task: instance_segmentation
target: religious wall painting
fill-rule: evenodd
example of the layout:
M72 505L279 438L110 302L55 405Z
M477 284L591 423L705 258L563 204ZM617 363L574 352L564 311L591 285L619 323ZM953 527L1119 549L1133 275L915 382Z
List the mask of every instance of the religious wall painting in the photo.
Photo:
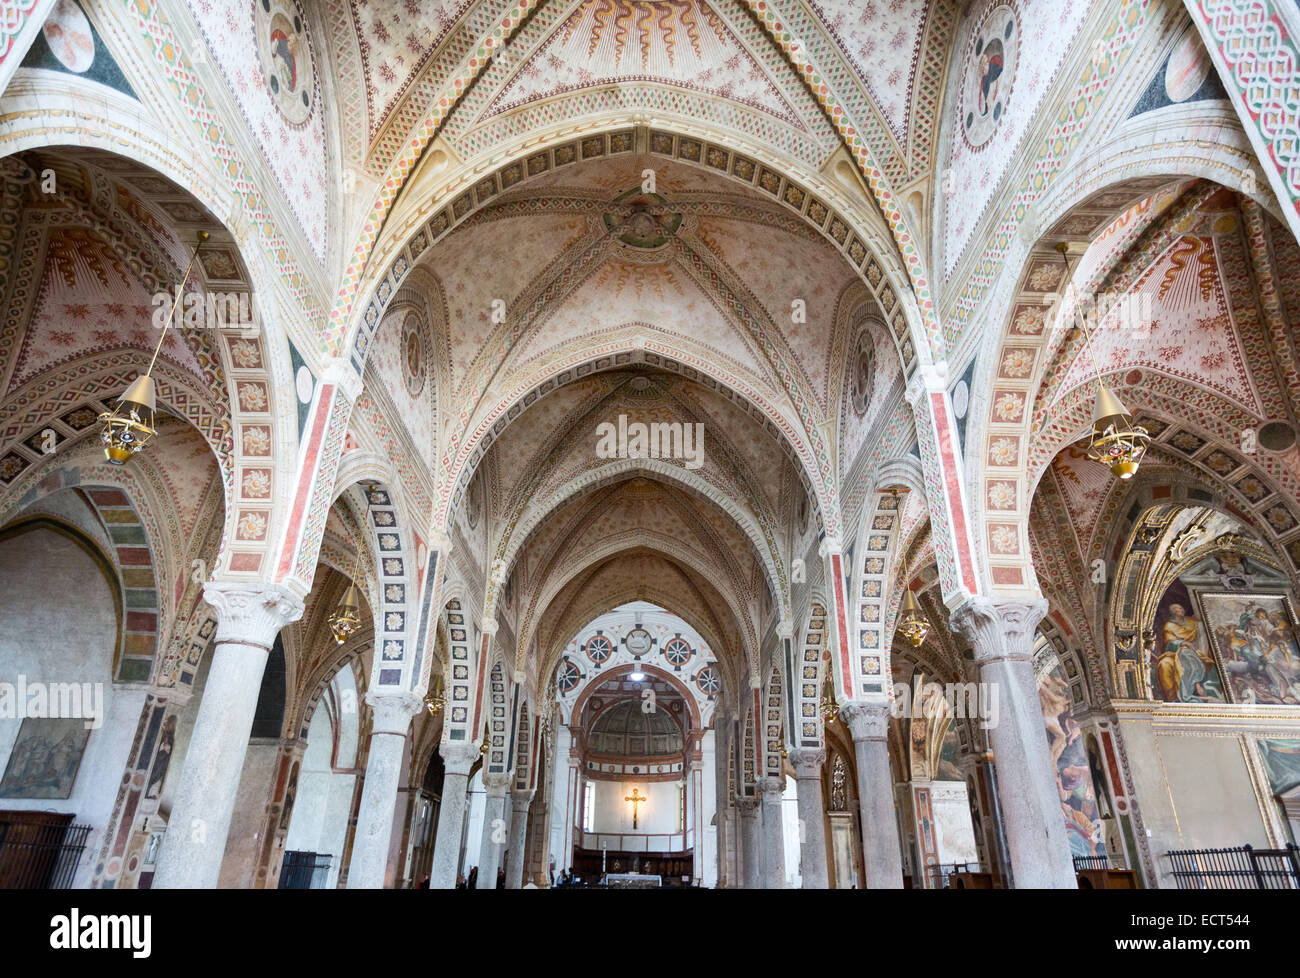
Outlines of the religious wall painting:
M408 394L413 398L419 396L424 389L426 374L426 361L419 319L414 313L409 313L403 321L400 339L400 349L402 372Z
M1098 805L1082 730L1074 719L1067 681L1054 653L1049 652L1051 659L1046 671L1039 670L1038 693L1051 758L1056 775L1057 786L1071 852L1075 856L1088 856L1104 854L1105 846Z
M1200 592L1199 596L1210 640L1228 678L1231 697L1234 702L1300 705L1300 647L1298 643L1295 614L1289 598L1281 594Z
M288 124L297 127L304 125L309 119L313 110L314 69L303 16L294 0L256 0L256 25L258 50L267 88L275 105Z
M1149 666L1154 697L1162 701L1190 703L1223 702L1225 698L1222 674L1212 654L1204 623L1196 614L1196 609L1186 584L1181 578L1171 584L1157 606L1154 622L1154 639Z
M28 717L23 720L0 784L0 798L69 799L82 761L90 731L84 718L62 719Z
M1274 795L1281 795L1300 785L1300 739L1269 739L1259 739L1256 744L1262 764L1268 777L1270 792Z
M875 348L869 332L865 327L859 334L854 354L850 362L850 395L855 413L860 417L865 415L870 404L874 385L875 363Z
M936 762L934 774L934 781L963 781L963 774L958 764L960 749L956 727L950 727L944 737Z
M159 736L159 743L151 767L148 781L145 792L145 799L157 800L161 795L175 746L175 738L177 726L177 714L168 714L162 724Z
M1086 739L1086 750L1089 770L1091 776L1098 808L1098 814L1103 819L1113 818L1113 809L1101 759L1101 752L1095 736L1089 735Z
M1004 3L997 5L987 12L975 32L973 56L968 60L962 85L961 124L963 137L970 149L977 150L986 145L995 133L1006 114L1016 73L1019 42L1019 27L1017 13L1012 5Z

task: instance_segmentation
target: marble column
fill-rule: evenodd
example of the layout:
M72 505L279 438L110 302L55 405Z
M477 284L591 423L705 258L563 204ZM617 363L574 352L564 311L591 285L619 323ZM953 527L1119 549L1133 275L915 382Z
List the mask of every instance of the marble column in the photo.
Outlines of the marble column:
M800 823L800 842L802 887L808 889L827 889L829 884L821 771L826 759L825 749L803 748L789 751L789 758L796 773L798 811Z
M692 784L698 784L696 811L697 836L696 843L699 867L696 878L702 887L713 888L718 885L719 863L718 851L720 819L717 808L717 788L714 770L716 764L715 731L711 729L704 732L701 738L701 755L700 768Z
M372 690L364 697L372 712L372 730L347 884L347 888L379 889L384 887L394 820L395 807L407 736L412 718L422 707L422 698L410 693L382 694Z
M764 886L769 889L786 889L785 862L785 850L783 828L783 809L784 779L777 777L763 779L759 785L762 802Z
M212 582L204 586L205 600L218 612L213 657L163 844L152 888L216 888L263 675L269 652L280 629L303 615L302 598L280 585L257 583Z
M759 799L753 796L737 796L736 807L740 817L743 852L742 861L743 887L747 889L762 889L762 859L758 813Z
M998 600L977 596L955 610L952 617L953 626L973 644L981 682L996 689L997 709L988 731L997 769L998 787L1013 884L1017 888L1074 888L1078 887L1066 834L1056 775L1050 756L1032 662L1032 652L1037 626L1047 612L1048 602L1041 598L1026 601Z
M525 858L525 845L527 824L534 791L511 791L512 803L506 869L506 888L511 889L518 889L522 887Z
M480 756L479 745L471 743L450 744L444 743L438 749L444 763L444 779L430 883L430 888L452 889L455 885L464 832L470 770Z
M495 889L497 881L497 875L503 849L507 841L507 827L505 821L505 797L509 778L509 774L497 772L483 775L486 800L478 866L479 870L477 880L479 889Z
M887 702L854 700L842 705L841 716L848 725L854 743L861 815L866 888L902 888L902 859L887 746L889 707Z

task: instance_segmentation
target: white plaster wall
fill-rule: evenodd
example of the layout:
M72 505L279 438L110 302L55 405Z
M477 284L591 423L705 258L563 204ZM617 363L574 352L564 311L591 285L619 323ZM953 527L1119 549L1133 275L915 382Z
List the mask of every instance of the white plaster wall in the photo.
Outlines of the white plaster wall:
M966 782L952 781L937 781L931 783L931 800L937 849L941 864L978 862L978 858Z
M285 844L286 850L328 853L331 857L327 888L335 888L339 876L356 778L354 774L336 772L331 757L334 724L323 706L318 708L309 729L307 746L301 763L298 788ZM344 715L340 723L340 765L350 767L355 761L356 733L356 716ZM351 671L344 673L342 686L354 686Z
M16 684L20 675L28 682L101 683L103 691L104 723L90 732L69 799L0 798L0 808L74 813L75 823L92 826L73 885L87 886L122 777L146 693L142 686L114 686L110 681L118 624L116 607L110 586L96 562L75 542L50 530L40 529L0 542L0 681ZM21 718L0 719L0 759L6 768L22 724Z
M597 833L656 834L674 834L680 831L678 819L678 798L679 786L677 782L593 781L595 791L593 813L593 831ZM623 799L632 794L633 788L651 800L639 805L638 827L633 829L633 805Z

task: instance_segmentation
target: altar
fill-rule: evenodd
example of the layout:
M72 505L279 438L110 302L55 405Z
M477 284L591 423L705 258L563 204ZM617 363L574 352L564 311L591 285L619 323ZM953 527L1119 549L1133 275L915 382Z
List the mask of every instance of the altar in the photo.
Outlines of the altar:
M609 888L658 888L662 886L662 877L657 875L634 873L613 873L605 875L605 885Z

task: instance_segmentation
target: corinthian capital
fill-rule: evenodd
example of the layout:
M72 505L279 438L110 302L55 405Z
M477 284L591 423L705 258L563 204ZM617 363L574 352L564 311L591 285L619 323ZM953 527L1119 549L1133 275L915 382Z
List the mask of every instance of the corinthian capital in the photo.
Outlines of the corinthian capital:
M826 759L826 753L824 749L812 748L800 748L789 751L788 757L795 771L797 780L801 780L819 777L821 768Z
M874 740L886 740L889 715L889 703L881 701L852 700L840 706L840 715L849 727L853 741Z
M1036 629L1046 614L1049 606L1047 600L1041 597L1027 600L996 600L976 595L952 612L951 620L953 627L973 644L975 659L980 663L1005 658L1028 658L1032 652Z
M260 582L208 582L204 587L204 600L217 611L216 643L241 643L270 649L279 631L286 625L302 616L304 608L302 599L284 586Z
M757 811L759 803L759 799L755 796L746 796L742 795L736 797L735 804L742 817L751 817L755 815Z
M439 746L439 753L443 760L446 773L463 776L467 776L474 764L481 757L479 744L459 742L455 743L445 742Z
M374 691L368 691L365 696L365 702L372 708L372 730L376 732L405 734L410 724L411 717L417 714L424 704L422 698L412 693L406 692L387 693Z

